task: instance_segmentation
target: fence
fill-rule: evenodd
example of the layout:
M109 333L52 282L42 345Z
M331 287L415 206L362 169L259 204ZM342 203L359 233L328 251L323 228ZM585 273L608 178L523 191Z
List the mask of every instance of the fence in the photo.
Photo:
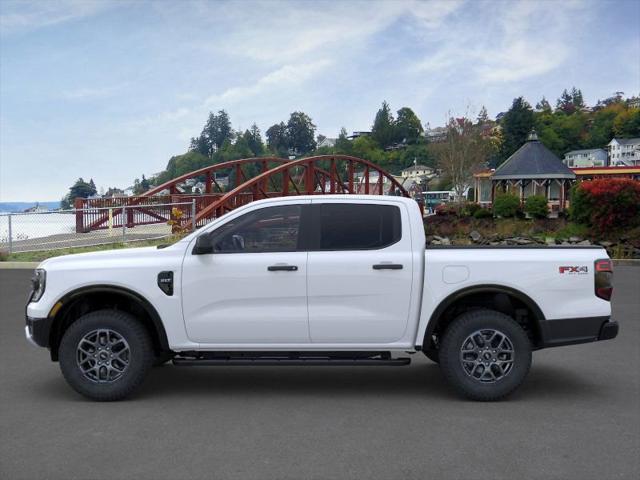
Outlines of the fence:
M163 203L140 205L106 206L77 209L39 212L0 214L0 249L9 253L59 249L64 248L90 246L110 243L131 242L156 239L170 236L175 228L169 223L175 223L194 230L197 204L196 199L187 202ZM90 226L99 222L99 226Z
M195 195L176 194L172 195L160 195L147 197L141 196L105 198L79 198L75 199L76 233L85 233L90 231L109 228L113 224L120 226L124 223L129 227L167 222L170 220L171 208L163 208L163 206L190 205L195 202L197 212L211 204L221 197L221 194L209 194ZM192 210L180 208L182 212L182 222L188 222L191 218ZM124 210L126 217L122 212L122 207L128 207ZM200 222L197 226L202 226L205 222Z

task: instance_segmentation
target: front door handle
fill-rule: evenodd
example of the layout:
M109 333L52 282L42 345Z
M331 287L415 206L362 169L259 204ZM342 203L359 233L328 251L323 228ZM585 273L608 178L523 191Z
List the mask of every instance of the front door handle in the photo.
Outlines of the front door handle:
M292 265L271 265L273 266L268 266L268 271L297 271L299 267Z
M374 264L373 267L374 270L399 270L403 269L403 265L401 264L397 264L385 263L383 264Z

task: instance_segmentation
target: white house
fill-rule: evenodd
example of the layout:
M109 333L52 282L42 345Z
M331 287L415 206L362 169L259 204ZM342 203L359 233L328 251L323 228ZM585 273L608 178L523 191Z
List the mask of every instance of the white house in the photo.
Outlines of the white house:
M317 148L328 147L333 148L331 147L335 147L337 139L335 138L330 138L326 137L321 140L321 141L317 143Z
M608 144L609 156L609 166L640 166L640 138L625 139L615 138Z
M607 166L608 155L606 150L599 148L595 149L574 150L565 154L563 161L568 168L602 167Z
M447 133L447 129L444 127L439 127L431 128L427 123L427 127L425 130L424 135L427 140L434 143L442 142L446 140Z
M401 173L401 177L404 179L412 179L416 180L420 183L424 180L432 177L436 174L433 168L427 166L414 163L414 165L405 169Z

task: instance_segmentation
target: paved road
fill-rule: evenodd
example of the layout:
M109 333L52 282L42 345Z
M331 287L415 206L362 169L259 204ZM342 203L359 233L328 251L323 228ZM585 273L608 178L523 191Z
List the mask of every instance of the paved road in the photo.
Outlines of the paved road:
M2 357L0 392L0 478L7 479L200 479L301 479L305 478L454 479L589 479L640 478L640 267L618 267L613 314L622 323L621 337L613 341L536 352L530 377L516 395L506 402L482 404L461 400L448 389L437 367L418 354L410 367L307 367L245 367L181 368L166 366L154 370L134 400L103 405L82 399L66 386L56 365L48 361L47 352L30 347L23 339L23 306L29 271L0 271L0 341Z

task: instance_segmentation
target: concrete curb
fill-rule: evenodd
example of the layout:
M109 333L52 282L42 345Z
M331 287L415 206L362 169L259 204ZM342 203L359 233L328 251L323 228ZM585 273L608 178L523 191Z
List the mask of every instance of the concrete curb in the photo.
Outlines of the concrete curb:
M29 262L9 261L4 262L0 262L0 269L29 269L33 270L38 266L40 262Z
M633 266L640 267L640 259L613 259L613 262L614 266Z

